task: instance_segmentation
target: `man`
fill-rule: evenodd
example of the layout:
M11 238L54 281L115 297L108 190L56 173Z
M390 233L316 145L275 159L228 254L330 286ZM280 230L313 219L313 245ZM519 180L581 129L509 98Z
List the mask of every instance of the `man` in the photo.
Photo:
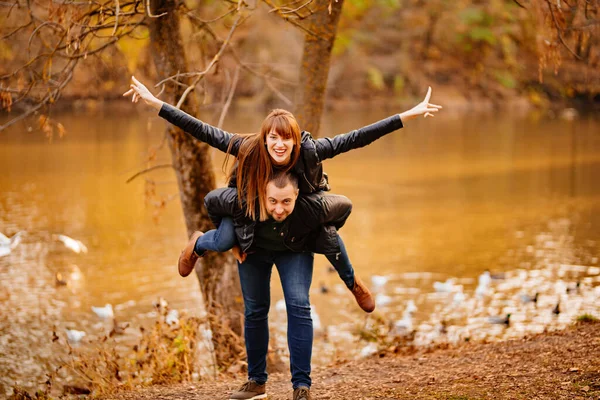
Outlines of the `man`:
M212 219L218 225L221 217L234 216L238 240L246 243L246 248L251 248L246 257L238 266L245 307L245 340L248 363L248 380L238 391L231 394L230 400L266 399L266 361L269 341L268 314L270 303L270 280L273 263L277 267L282 285L288 316L288 341L294 400L311 400L310 390L311 382L310 374L313 337L313 327L310 312L309 289L312 281L313 263L313 252L331 254L340 251L335 230L343 225L351 210L351 204L345 196L314 194L298 197L298 181L294 174L278 173L268 184L266 190L268 220L256 223L248 220L239 204L235 189L229 188L217 189L206 196L205 203ZM352 291L363 309L373 310L375 306L371 293L356 276L356 290Z

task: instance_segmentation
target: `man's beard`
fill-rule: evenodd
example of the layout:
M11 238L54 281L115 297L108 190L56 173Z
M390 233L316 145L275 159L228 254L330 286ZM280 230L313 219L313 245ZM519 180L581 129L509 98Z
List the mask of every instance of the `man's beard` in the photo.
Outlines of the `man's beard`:
M281 222L285 220L287 216L285 213L284 215L280 216L272 215L273 219L278 222Z

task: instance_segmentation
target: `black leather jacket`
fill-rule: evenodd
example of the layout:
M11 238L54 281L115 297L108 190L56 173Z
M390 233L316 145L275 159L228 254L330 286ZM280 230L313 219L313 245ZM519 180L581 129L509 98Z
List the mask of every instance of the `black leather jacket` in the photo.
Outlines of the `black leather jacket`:
M330 190L326 175L323 171L322 161L353 149L363 147L385 135L403 127L400 117L396 114L375 123L347 133L337 135L332 138L325 138L313 139L310 132L302 131L301 149L300 158L290 171L299 176L299 188L301 193L311 193L321 190ZM239 136L222 130L203 122L168 104L164 103L159 113L161 117L203 142L226 153L231 141ZM237 157L241 141L235 140L231 146L230 153ZM229 187L235 187L235 182L230 182Z
M324 254L338 254L340 250L339 243L337 239L337 230L343 226L352 210L352 204L346 196L325 193L321 191L315 193L298 196L293 212L285 219L282 231L285 245L293 252L308 251ZM217 227L220 223L222 218L226 216L232 216L234 223L236 236L239 244L244 252L251 252L254 245L254 233L257 222L246 216L245 205L239 206L236 188L220 188L212 191L207 194L204 201L210 218Z

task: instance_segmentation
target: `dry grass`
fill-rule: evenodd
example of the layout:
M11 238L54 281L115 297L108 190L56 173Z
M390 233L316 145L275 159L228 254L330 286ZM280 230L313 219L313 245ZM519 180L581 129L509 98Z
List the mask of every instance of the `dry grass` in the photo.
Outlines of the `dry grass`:
M53 395L80 395L105 396L119 392L132 390L151 385L170 385L181 383L202 380L201 368L206 368L206 352L210 353L215 375L219 373L216 366L214 348L228 348L243 349L243 340L225 327L220 328L226 333L215 338L207 326L218 326L219 322L203 318L192 317L183 315L174 323L167 323L168 306L157 304L158 316L150 329L140 328L141 337L135 345L126 346L115 339L115 330L86 346L69 347L68 355L60 361L57 367L47 375L45 389L32 394L15 385L10 400L51 399ZM243 351L237 351L230 354L227 365L242 365ZM62 346L55 333L57 346ZM199 361L202 356L204 362Z

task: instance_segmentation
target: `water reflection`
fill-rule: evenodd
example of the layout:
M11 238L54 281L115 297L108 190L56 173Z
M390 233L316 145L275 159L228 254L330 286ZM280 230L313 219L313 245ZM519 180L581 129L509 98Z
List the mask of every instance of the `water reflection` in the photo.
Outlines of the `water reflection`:
M341 232L357 273L371 283L379 303L378 311L391 322L397 334L414 329L417 343L485 338L505 338L562 326L585 311L598 316L598 278L599 190L593 178L600 173L600 140L597 120L538 121L504 117L421 120L363 149L343 155L324 164L334 190L353 199L354 212ZM185 229L178 201L171 202L156 215L143 178L126 185L127 178L146 166L148 150L162 143L162 122L158 117L70 116L61 119L69 134L49 145L42 135L23 133L27 127L18 127L0 137L0 231L9 236L25 230L21 245L0 259L0 298L4 311L0 316L0 393L17 380L32 387L43 378L47 361L56 355L52 331L64 337L68 328L88 332L83 341L115 329L114 321L100 320L90 308L111 304L118 324L141 325L156 317L152 304L160 296L168 300L171 307L199 315L202 311L198 284L193 278L181 279L175 271L176 258L185 239ZM365 318L335 274L329 273L325 258L317 255L311 299L321 323L316 342L315 363L326 363L333 358L363 355L376 350L349 333ZM327 136L369 123L384 115L359 113L352 115L330 115L323 125ZM273 285L273 325L279 349L285 349L285 315L274 307L283 296L277 283ZM151 176L158 198L176 193L176 184L170 170L159 170ZM246 115L229 119L227 130L245 132L259 126L260 115ZM89 252L74 253L55 235L64 235L82 242ZM478 295L479 276L487 269L497 277ZM168 150L157 149L156 163L169 163ZM504 318L511 313L509 326L490 323L490 317ZM125 328L123 342L137 338L137 330ZM447 291L435 291L434 283L450 280ZM220 170L222 155L214 154L215 169ZM537 295L537 303L524 302L522 296ZM552 313L560 302L560 314Z

